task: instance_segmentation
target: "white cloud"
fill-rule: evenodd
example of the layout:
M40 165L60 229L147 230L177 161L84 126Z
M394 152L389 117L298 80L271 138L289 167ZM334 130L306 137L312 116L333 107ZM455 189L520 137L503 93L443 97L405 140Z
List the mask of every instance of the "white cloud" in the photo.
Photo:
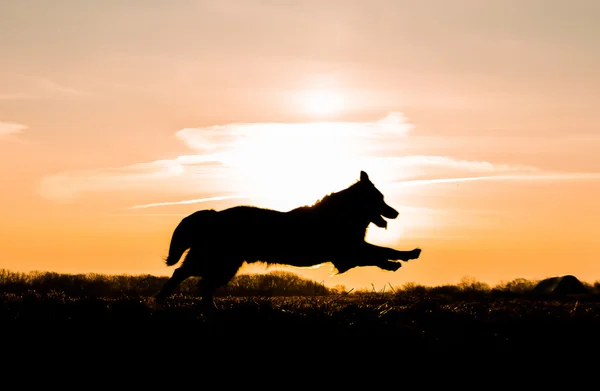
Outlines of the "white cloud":
M10 122L0 122L0 140L11 140L14 136L23 132L27 127L26 125Z
M174 135L196 153L184 155L171 159L138 164L126 167L80 172L65 172L45 177L40 184L40 193L46 197L56 199L72 199L85 193L96 192L119 192L137 190L159 194L176 193L179 188L184 195L196 191L200 194L210 194L220 196L241 192L245 194L254 193L261 189L268 193L276 194L281 189L296 193L307 188L305 181L320 182L321 189L315 188L308 197L313 196L327 188L325 183L346 170L347 175L339 182L344 184L358 176L361 164L357 157L371 152L367 147L387 141L392 137L404 137L412 127L400 113L392 113L381 120L368 122L263 123L237 123L199 128L184 128Z
M491 174L530 173L534 173L540 171L536 167L521 165L512 165L500 163L493 163L486 161L482 161L458 159L447 156L436 156L415 155L411 156L394 156L374 157L367 162L364 166L366 170L383 171L387 173L386 178L386 182L415 180L473 175Z
M174 135L183 142L194 151L207 153L227 149L235 140L236 136L241 134L236 125L232 125L228 126L215 126L204 128L186 128L179 131Z
M413 167L434 168L439 168L466 171L469 172L496 172L519 171L536 171L537 168L529 166L516 166L504 164L491 163L486 161L477 161L461 160L446 156L407 156L407 157L394 158L396 164Z
M192 204L209 202L214 201L218 201L234 199L243 199L248 197L233 195L231 196L220 196L201 198L180 201L164 202L146 204L136 205L129 208L130 209L143 209L161 206L180 205Z
M396 156L389 152L395 150L389 145L409 143L412 126L400 113L392 113L381 120L369 122L257 123L238 123L198 128L184 128L174 135L195 152L169 159L122 167L92 171L59 173L44 178L40 184L40 193L48 198L67 200L92 192L107 192L122 193L141 192L156 196L157 202L132 206L138 209L183 204L190 204L243 197L256 204L262 202L277 210L312 203L326 194L346 187L358 178L359 170L366 170L380 189L395 187L429 185L455 182L493 180L597 180L600 174L590 173L552 173L531 166L511 165L495 162L458 159L450 156Z
M529 167L525 167L524 171L519 172L514 168L508 167L503 165L495 166L485 162L477 162L453 161L446 157L448 163L451 166L455 164L467 168L464 172L465 176L457 177L437 177L425 179L408 179L398 180L382 186L376 185L381 189L388 189L445 184L454 183L484 181L572 181L600 180L600 173L565 173L543 172L535 168ZM231 196L223 196L182 200L178 201L162 202L132 206L130 209L141 209L172 205L180 205L201 203L220 200L242 198L249 198L248 196L236 195ZM489 173L494 175L468 176L470 170L477 169L481 169L481 167L489 167ZM514 171L506 175L505 171Z
M337 138L341 143L343 138L351 138L360 141L389 141L389 137L399 137L406 136L413 127L406 119L402 113L392 112L380 120L371 122L331 122L291 123L236 123L224 125L195 128L186 128L176 132L176 137L181 140L193 150L205 153L226 150L246 141L253 142L263 142L274 145L281 142L293 142L307 139L317 142Z
M444 178L418 179L394 182L390 187L398 188L405 187L441 184L480 181L570 181L600 180L600 173L562 173L547 172L532 174L528 173L504 174L481 176L471 176Z
M111 192L148 191L158 194L165 194L171 192L173 186L181 186L196 177L210 176L211 165L209 163L204 170L197 165L202 162L201 158L195 160L183 157L170 160L162 160L123 167L88 171L58 173L43 178L38 189L42 195L48 198L63 200L68 200L88 192Z
M90 96L91 93L44 77L25 75L17 73L0 73L0 100L24 100L51 99L69 97L83 97Z
M58 83L55 81L45 78L38 77L34 78L34 82L39 88L48 92L55 95L70 96L89 96L90 93L73 87Z
M0 93L0 101L26 100L33 99L35 98L31 95L26 93L20 92L16 92L12 93Z

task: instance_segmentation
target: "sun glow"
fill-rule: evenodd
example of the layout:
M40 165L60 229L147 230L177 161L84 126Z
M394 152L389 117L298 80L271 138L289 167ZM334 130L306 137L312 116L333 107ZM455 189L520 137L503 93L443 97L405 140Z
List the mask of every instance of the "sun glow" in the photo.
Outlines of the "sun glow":
M250 194L256 202L267 207L283 210L314 203L328 193L343 189L357 179L361 168L359 139L349 131L336 123L325 122L318 123L286 125L278 124L266 125L248 132L247 136L237 140L229 158L229 162L234 170L236 181L245 194Z
M358 179L361 170L366 170L379 188L388 184L397 176L385 157L378 156L382 140L401 140L412 127L400 113L394 112L377 121L370 122L317 121L308 123L275 123L231 124L224 128L182 131L181 136L191 145L199 149L209 141L219 140L226 149L211 154L212 158L221 162L230 173L228 184L235 192L249 198L254 204L274 209L285 210L304 205L311 205L329 193L344 189Z
M314 116L323 116L336 115L342 112L344 108L344 100L341 94L333 90L327 89L322 90L316 90L305 93L302 99L302 105L307 113Z

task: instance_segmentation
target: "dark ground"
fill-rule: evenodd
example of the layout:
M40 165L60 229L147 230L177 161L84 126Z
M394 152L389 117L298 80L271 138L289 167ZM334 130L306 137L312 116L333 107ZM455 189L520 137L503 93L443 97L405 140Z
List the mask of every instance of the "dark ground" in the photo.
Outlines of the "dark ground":
M509 294L462 293L451 296L439 294L360 294L336 296L268 297L219 297L215 299L217 311L210 316L203 315L200 299L193 296L174 296L162 307L156 307L150 298L138 296L114 298L71 297L55 292L41 294L31 292L24 294L0 293L0 319L5 325L7 320L78 321L107 322L150 323L181 320L190 322L198 335L234 335L255 334L300 335L343 336L380 336L393 337L395 341L430 349L469 348L506 351L540 346L587 348L600 346L600 299L596 297L537 297Z

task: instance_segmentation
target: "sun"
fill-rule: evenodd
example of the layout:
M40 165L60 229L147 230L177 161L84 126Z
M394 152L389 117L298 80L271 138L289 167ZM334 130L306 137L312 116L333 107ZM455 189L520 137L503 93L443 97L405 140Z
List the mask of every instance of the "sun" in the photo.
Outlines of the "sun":
M307 91L302 98L304 109L310 115L319 117L336 115L341 113L344 108L344 100L342 95L334 90L328 89L324 89L320 90Z
M314 122L293 124L265 124L250 131L244 136L237 139L228 163L232 166L235 184L246 194L250 194L253 202L276 209L289 209L294 207L313 203L328 193L337 190L354 181L361 168L359 155L360 143L356 133L339 124L332 122Z

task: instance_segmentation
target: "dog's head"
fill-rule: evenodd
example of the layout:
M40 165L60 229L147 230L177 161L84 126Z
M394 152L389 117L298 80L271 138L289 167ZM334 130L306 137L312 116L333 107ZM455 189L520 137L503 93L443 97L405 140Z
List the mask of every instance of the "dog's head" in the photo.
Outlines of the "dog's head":
M387 228L387 221L383 218L395 219L400 213L387 204L384 200L384 196L374 185L370 180L367 173L361 170L359 182L356 185L359 190L358 202L360 203L359 207L363 212L366 218L375 225L381 228Z

